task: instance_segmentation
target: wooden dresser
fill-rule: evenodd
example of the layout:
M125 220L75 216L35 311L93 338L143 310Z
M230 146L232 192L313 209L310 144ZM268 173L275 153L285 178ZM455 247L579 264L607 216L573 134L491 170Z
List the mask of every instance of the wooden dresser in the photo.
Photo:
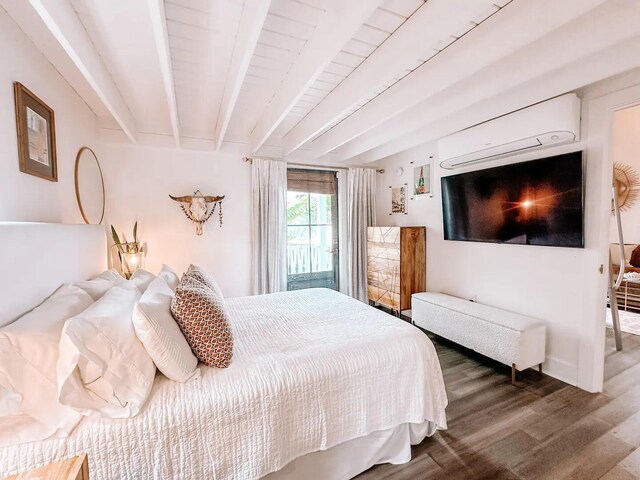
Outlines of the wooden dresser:
M368 260L367 264L368 276L368 297L370 302L390 308L398 313L411 308L411 294L426 291L426 227L368 227Z

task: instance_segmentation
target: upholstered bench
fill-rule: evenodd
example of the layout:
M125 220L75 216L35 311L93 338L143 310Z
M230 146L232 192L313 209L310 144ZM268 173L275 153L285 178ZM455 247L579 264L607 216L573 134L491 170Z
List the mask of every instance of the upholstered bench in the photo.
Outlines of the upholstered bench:
M542 322L533 318L440 293L426 293L412 294L412 320L415 325L511 367L512 371L512 383L515 383L517 370L523 370L538 365L541 373L545 355L546 328Z

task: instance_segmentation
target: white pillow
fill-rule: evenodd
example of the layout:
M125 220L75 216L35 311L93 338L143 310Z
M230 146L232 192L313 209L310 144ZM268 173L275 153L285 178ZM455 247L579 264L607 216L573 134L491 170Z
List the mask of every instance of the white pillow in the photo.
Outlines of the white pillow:
M136 336L132 322L132 311L141 294L132 282L124 282L113 287L98 301L85 311L65 323L60 341L60 354L57 365L58 397L60 403L72 407L84 415L96 414L108 418L122 418L135 416L140 411L150 393L155 375L155 365Z
M200 372L197 367L198 361L173 317L170 311L170 307L174 292L160 274L149 286L133 310L133 324L137 335L159 370L171 380L183 383L200 377Z
M175 292L179 283L179 278L175 271L169 266L163 264L162 268L157 277L162 277L173 292Z
M22 396L0 385L0 416L9 415L20 414L20 407L22 400Z
M74 286L66 285L61 287L41 305L0 330L0 391L2 395L0 402L0 446L34 441L52 437L64 437L70 433L82 417L72 409L59 403L57 397L56 363L59 355L59 339L66 320L80 313L93 303L92 298L83 290Z
M141 293L145 292L149 285L156 277L156 276L149 272L143 269L139 269L131 276L130 280L138 289Z
M120 276L116 270L113 269L107 270L90 280L77 282L73 284L89 294L92 298L95 301L99 300L103 295L115 285L127 281L121 276Z

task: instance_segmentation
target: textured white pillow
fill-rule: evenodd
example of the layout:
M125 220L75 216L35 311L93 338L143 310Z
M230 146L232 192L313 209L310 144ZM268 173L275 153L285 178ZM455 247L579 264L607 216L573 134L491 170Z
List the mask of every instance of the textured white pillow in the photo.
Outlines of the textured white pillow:
M130 280L138 289L141 293L145 292L149 285L149 284L157 277L150 272L143 269L139 269L131 276Z
M180 280L178 276L174 270L170 267L166 265L163 265L160 272L159 271L158 277L162 277L166 282L173 292L175 292Z
M19 394L15 393L1 385L0 386L0 416L11 415L20 413L20 407L22 398Z
M127 281L121 276L120 276L116 270L112 269L111 270L107 270L90 280L77 282L73 284L80 288L90 295L94 301L98 300L109 290L115 285Z
M163 277L159 275L149 286L133 310L133 322L136 333L159 370L171 380L183 383L200 377L200 372L197 367L198 361L171 314L170 307L174 293Z
M122 418L134 416L139 413L150 393L155 375L155 366L135 333L132 322L133 309L141 294L132 282L124 282L113 287L98 301L85 311L65 323L60 341L60 354L57 365L58 397L60 403L72 407L84 415L98 414L108 418Z
M8 445L40 440L50 437L64 437L70 433L82 417L72 409L59 403L57 398L56 377L56 364L59 354L59 340L65 321L83 311L93 303L92 298L83 290L74 286L66 285L61 287L43 303L11 324L0 329L0 391L3 395L0 399L0 445Z

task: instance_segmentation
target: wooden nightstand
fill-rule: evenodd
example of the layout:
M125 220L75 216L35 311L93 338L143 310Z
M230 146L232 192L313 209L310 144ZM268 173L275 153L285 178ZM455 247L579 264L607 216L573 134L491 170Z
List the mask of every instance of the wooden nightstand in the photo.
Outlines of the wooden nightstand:
M88 465L87 455L85 454L79 456L64 460L12 476L7 477L1 480L89 480Z

